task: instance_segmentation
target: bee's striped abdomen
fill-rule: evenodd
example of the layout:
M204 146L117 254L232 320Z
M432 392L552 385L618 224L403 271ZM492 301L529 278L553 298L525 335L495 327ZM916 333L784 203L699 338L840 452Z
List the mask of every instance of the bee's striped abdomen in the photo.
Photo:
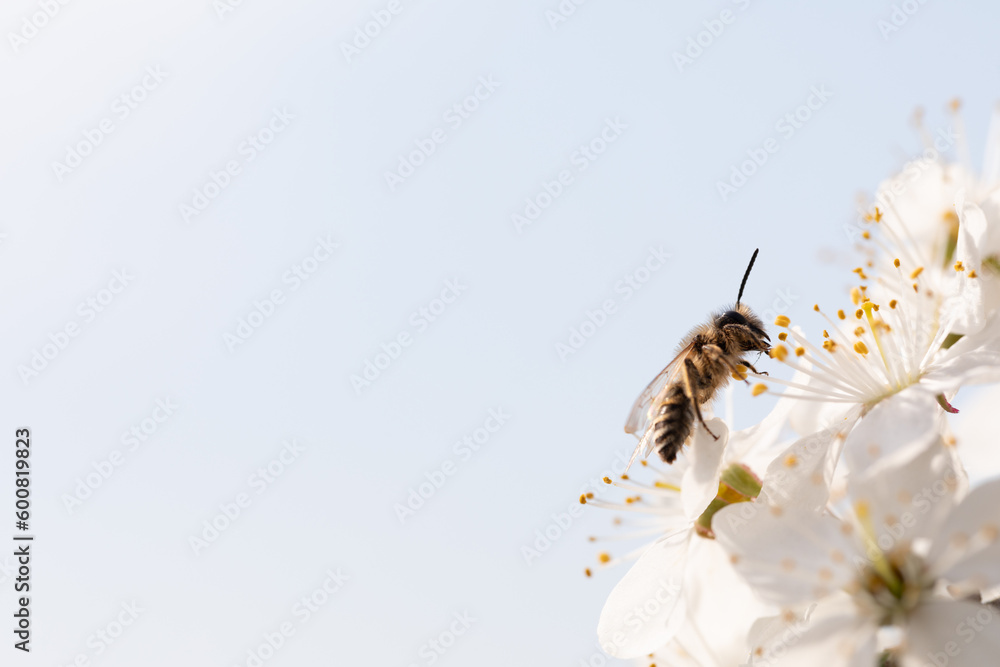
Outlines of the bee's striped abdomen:
M675 460L685 441L691 433L694 419L694 410L690 399L681 384L676 384L671 387L659 408L652 424L654 448L658 451L662 459L669 464Z

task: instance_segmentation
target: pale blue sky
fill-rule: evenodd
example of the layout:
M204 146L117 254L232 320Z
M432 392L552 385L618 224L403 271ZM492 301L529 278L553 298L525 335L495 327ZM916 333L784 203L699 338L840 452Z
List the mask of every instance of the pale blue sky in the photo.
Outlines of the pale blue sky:
M624 570L583 578L597 551L585 537L609 529L612 515L590 508L530 566L520 551L634 440L621 431L629 406L687 329L733 299L751 251L762 249L743 299L761 312L776 305L809 328L812 303L839 303L850 278L855 200L922 148L908 122L916 105L925 106L930 129L948 127L947 101L961 96L972 155L978 163L997 92L996 4L928 2L886 39L877 24L891 16L892 2L584 3L554 29L546 15L559 0L242 3L220 17L210 0L155 4L102 0L68 3L14 51L9 35L40 9L37 0L14 0L2 11L0 159L2 305L6 331L1 388L6 434L25 424L34 432L35 650L24 664L68 665L81 653L102 666L247 665L247 652L288 621L294 632L266 665L427 665L426 645L465 612L477 620L434 665L575 665L594 654L596 621L605 597ZM195 555L188 538L243 492L250 503L210 547ZM770 139L777 148L755 174L723 203L716 184ZM117 449L122 464L70 515L62 499ZM18 369L71 321L81 329L39 374L23 382ZM135 599L145 610L100 656L87 639ZM609 299L614 311L578 352L561 360L556 346ZM281 290L270 317L232 352L224 339L274 290ZM402 526L393 507L445 467L443 486ZM694 61L679 70L674 57L725 9L730 21ZM120 438L169 398L178 406L134 452ZM78 308L123 269L135 276L90 322ZM401 334L408 343L360 394L350 380ZM112 128L70 174L52 166L106 119ZM304 622L292 609L339 570L350 578ZM435 150L391 190L384 175L430 137ZM349 63L343 48L374 13L388 24ZM830 94L793 133L777 123L807 101L815 88ZM753 423L770 405L736 391L737 427ZM669 257L637 291L621 284L648 261L652 249ZM529 226L512 222L548 185L558 195ZM251 475L279 456L291 438L299 445L265 485ZM188 222L180 210L208 186L211 202ZM477 451L455 442L496 427ZM0 601L12 607L10 582L2 583ZM293 266L315 270L296 284Z

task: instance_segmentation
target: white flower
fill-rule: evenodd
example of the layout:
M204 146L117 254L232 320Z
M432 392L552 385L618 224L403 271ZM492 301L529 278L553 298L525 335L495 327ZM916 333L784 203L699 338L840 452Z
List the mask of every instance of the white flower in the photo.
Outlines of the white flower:
M710 629L694 618L710 605L709 598L716 595L746 603L752 611L755 605L747 587L730 570L729 577L735 588L723 590L714 587L719 569L707 565L714 560L724 569L728 566L724 555L711 537L711 514L721 503L745 500L759 493L759 480L741 466L724 468L724 455L730 432L722 419L711 419L707 423L710 430L720 437L716 440L699 425L688 449L650 485L640 485L630 477L614 484L641 495L628 498L626 504L614 506L602 501L586 501L591 504L647 515L650 520L644 526L658 535L656 541L643 548L637 561L612 591L602 611L598 626L599 643L609 655L622 658L645 656L664 647L685 623L695 628L686 632L685 642L695 651L721 646L717 637L706 646L697 638L700 627L703 633ZM727 482L727 501L719 500L720 478ZM745 631L729 632L731 641L742 642ZM749 626L753 616L737 619ZM602 560L610 562L607 555L602 554Z
M754 619L768 610L754 599L714 539L712 517L722 506L745 503L760 493L760 482L745 462L764 467L785 447L776 445L793 402L781 401L759 425L731 434L721 418L707 421L710 430L720 436L717 441L699 426L688 449L651 485L641 486L631 477L615 484L641 495L630 497L624 505L612 506L600 500L587 503L646 515L649 520L643 527L656 532L659 539L641 550L641 556L612 591L602 612L598 627L599 641L606 652L616 657L637 657L661 650L676 655L694 656L705 664L729 665L729 656L746 650L745 638ZM814 438L816 451L826 455L833 434ZM609 555L602 554L602 560L612 563Z
M953 452L938 437L921 453L895 469L874 471L854 470L848 486L849 506L842 519L806 505L785 504L779 512L759 511L747 521L733 520L743 508L732 506L718 512L713 524L719 543L730 552L736 568L765 601L785 608L789 618L796 618L793 611L811 603L818 603L807 624L791 646L754 646L754 654L766 665L873 665L891 627L902 636L892 650L905 665L922 665L940 652L953 665L990 665L1000 650L1000 624L983 624L967 638L960 624L965 617L994 617L989 608L962 599L1000 582L1000 480L981 485L959 503L964 481ZM770 470L763 483L766 491L775 470Z
M923 131L926 148L922 157L907 163L898 174L881 184L864 217L873 226L861 236L871 242L874 260L866 265L882 273L897 258L911 271L925 271L920 287L929 293L943 295L954 290L954 273L979 276L973 285L980 306L989 311L1000 305L1000 111L994 111L982 172L978 176L972 166L957 103L953 102L954 125L932 137ZM982 322L981 312L972 312L967 319L958 319L951 324L957 333L973 333ZM946 163L940 154L956 144L962 163Z
M978 275L970 270L968 274L953 271L946 288L921 286L927 271L903 266L897 260L890 276L869 276L863 268L855 269L863 283L852 291L853 309L839 311L831 318L817 306L813 307L826 321L822 346L813 345L799 327L789 328L789 318L780 315L774 324L785 328L770 355L809 380L805 382L768 377L754 388L755 395L767 390L769 384L784 385L792 390L780 395L814 403L814 408L792 420L807 432L846 419L852 422L878 404L915 386L937 398L942 409L954 411L948 400L964 385L1000 380L1000 322L995 315L986 320ZM975 236L981 236L983 224L978 213L960 201L965 228L979 231L960 235L958 254L971 263L978 261Z
M958 237L961 212L952 207L957 195L964 190L970 203L983 206L990 214L997 200L997 189L1000 184L1000 111L995 110L992 121L981 173L977 174L972 166L956 101L951 105L955 114L953 124L931 136L921 128L925 146L924 155L905 164L899 173L881 184L865 216L868 221L880 221L885 243L893 245L893 251L887 253L890 260L894 257L912 260L925 267L952 267ZM962 162L949 164L941 156L955 144ZM1000 246L994 245L993 252L1000 250ZM1000 229L996 238L1000 242Z
M688 557L691 572L683 590L684 608L683 622L671 641L637 663L637 667L648 667L652 664L676 667L733 667L746 661L749 649L746 639L753 620L759 614L770 613L769 609L757 600L750 589L733 568L726 553L715 540L692 539L689 546Z

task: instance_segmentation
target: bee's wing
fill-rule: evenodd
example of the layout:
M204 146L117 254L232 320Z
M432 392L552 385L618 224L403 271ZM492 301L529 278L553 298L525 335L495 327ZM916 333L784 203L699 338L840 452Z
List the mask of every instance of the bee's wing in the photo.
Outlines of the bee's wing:
M625 432L634 434L639 438L643 439L651 422L650 409L655 399L660 395L664 388L675 379L685 359L693 348L693 342L679 351L677 355L650 383L635 401L625 426Z
M653 431L649 427L652 421L651 414L656 400L663 392L665 387L673 382L693 346L693 342L682 349L675 357L650 383L638 398L634 404L625 426L625 432L635 434L640 439L625 469L626 473L641 452L643 459L647 458L653 445Z

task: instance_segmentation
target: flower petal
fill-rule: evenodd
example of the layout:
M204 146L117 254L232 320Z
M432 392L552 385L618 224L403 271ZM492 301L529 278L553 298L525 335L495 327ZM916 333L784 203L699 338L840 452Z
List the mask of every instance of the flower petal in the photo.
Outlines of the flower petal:
M726 452L726 461L738 461L747 465L753 469L764 469L783 447L779 443L779 438L783 429L788 422L791 411L800 401L782 396L762 421L745 429L731 433Z
M777 628L770 627L771 642L755 646L752 653L751 665L765 667L796 667L819 665L826 667L873 667L876 663L876 651L877 625L859 613L852 601L845 594L816 605L805 621L799 615L788 613L788 620Z
M1000 615L988 606L962 601L942 600L929 600L918 606L911 615L907 630L906 649L903 655L904 666L945 665L952 667L978 667L997 664L997 659L1000 654Z
M858 549L843 530L841 522L828 515L797 506L787 508L771 507L760 501L752 503L738 503L722 509L714 517L712 526L718 541L728 552L735 567L763 601L780 606L803 604L823 598L848 584L855 576L851 561Z
M956 194L955 207L959 217L959 229L954 259L961 262L964 270L955 272L949 281L946 289L947 297L942 306L944 320L953 322L952 330L957 333L974 333L982 329L984 322L983 272L981 264L983 246L987 231L987 224L985 215L979 207L973 203L966 201L963 189ZM975 271L971 278L969 273Z
M773 460L765 474L760 500L771 506L786 507L793 505L814 510L822 508L828 501L830 484L843 440L842 432L846 427L835 426L799 439Z
M856 509L863 503L878 545L884 553L889 553L895 548L910 544L919 537L936 536L965 489L965 478L954 455L954 449L945 446L939 434L925 450L909 461L897 467L860 471L852 475L848 483L848 493Z
M934 396L917 385L908 388L880 402L859 422L848 436L844 447L846 460L851 473L867 472L871 474L901 465L923 451L939 436L941 411Z
M687 611L685 622L669 648L674 649L670 655L664 654L662 664L689 664L675 657L684 654L693 665L729 667L743 663L749 651L747 635L755 617L777 611L762 604L732 566L728 555L716 540L693 539L689 553L689 561L683 593ZM651 663L661 664L661 661L651 660Z
M688 454L690 466L685 473L681 488L681 498L686 516L693 521L699 517L718 494L722 460L729 434L728 428L723 420L717 418L706 421L708 428L718 439L714 438L704 427L697 425Z
M602 611L598 625L598 635L601 646L609 655L620 658L640 657L658 649L671 640L684 620L685 609L681 593L692 530L686 529L663 538L652 545L638 560L612 591Z
M977 487L950 513L928 556L928 560L939 576L952 583L971 582L970 591L978 592L983 589L1000 585L1000 480L993 480Z
M962 338L951 347L930 366L921 382L932 393L952 392L964 385L989 383L1000 380L1000 320L994 315L981 331Z

